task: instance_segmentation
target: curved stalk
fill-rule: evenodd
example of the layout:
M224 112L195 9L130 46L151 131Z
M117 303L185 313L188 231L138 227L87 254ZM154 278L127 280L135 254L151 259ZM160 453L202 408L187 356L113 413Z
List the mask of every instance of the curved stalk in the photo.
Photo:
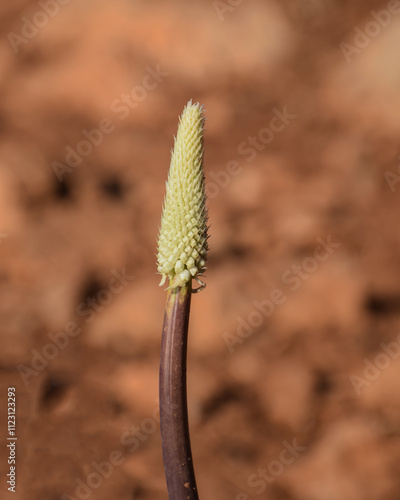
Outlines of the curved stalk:
M170 500L198 500L198 496L190 444L187 407L186 377L187 340L191 295L191 282L184 286L168 290L162 337L160 372L160 419L164 466Z

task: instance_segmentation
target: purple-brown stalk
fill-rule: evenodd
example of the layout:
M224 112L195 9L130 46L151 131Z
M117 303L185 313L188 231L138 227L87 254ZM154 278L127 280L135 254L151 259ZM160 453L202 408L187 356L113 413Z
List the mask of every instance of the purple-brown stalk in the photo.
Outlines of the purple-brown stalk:
M198 500L198 496L191 451L188 421L186 386L186 367L188 328L191 298L192 291L190 282L185 286L168 290L162 337L160 372L160 403L161 433L164 465L168 491L170 500Z

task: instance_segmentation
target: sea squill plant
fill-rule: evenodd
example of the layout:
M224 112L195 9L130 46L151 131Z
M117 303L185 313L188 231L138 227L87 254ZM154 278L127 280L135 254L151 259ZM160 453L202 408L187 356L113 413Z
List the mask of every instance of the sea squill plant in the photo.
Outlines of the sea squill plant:
M200 277L205 272L208 247L206 199L203 166L203 152L204 114L202 107L189 101L181 115L172 153L158 243L158 271L162 277L160 286L168 280L166 308L162 336L160 375L160 409L163 456L168 492L170 500L199 500L197 491L190 443L187 407L186 374L187 342L191 295L206 287ZM193 279L200 284L195 291L192 287Z

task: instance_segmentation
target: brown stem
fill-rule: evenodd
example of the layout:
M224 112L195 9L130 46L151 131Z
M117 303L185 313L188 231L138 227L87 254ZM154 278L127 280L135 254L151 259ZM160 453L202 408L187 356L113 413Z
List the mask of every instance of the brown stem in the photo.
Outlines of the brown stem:
M168 290L162 337L160 372L160 403L161 433L164 465L169 498L171 500L198 500L190 443L187 408L186 383L186 371L187 341L191 294L191 284L187 286Z

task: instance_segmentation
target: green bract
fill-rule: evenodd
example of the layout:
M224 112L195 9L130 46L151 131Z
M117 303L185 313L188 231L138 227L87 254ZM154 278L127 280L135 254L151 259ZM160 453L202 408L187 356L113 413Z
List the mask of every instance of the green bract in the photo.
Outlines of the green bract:
M200 281L199 276L206 270L205 265L208 247L207 240L207 216L203 166L203 148L204 116L202 108L198 103L193 104L190 100L181 115L170 164L158 243L158 271L162 276L160 287L168 277L170 281L169 288L173 288L186 285L194 277L204 287L204 283Z

